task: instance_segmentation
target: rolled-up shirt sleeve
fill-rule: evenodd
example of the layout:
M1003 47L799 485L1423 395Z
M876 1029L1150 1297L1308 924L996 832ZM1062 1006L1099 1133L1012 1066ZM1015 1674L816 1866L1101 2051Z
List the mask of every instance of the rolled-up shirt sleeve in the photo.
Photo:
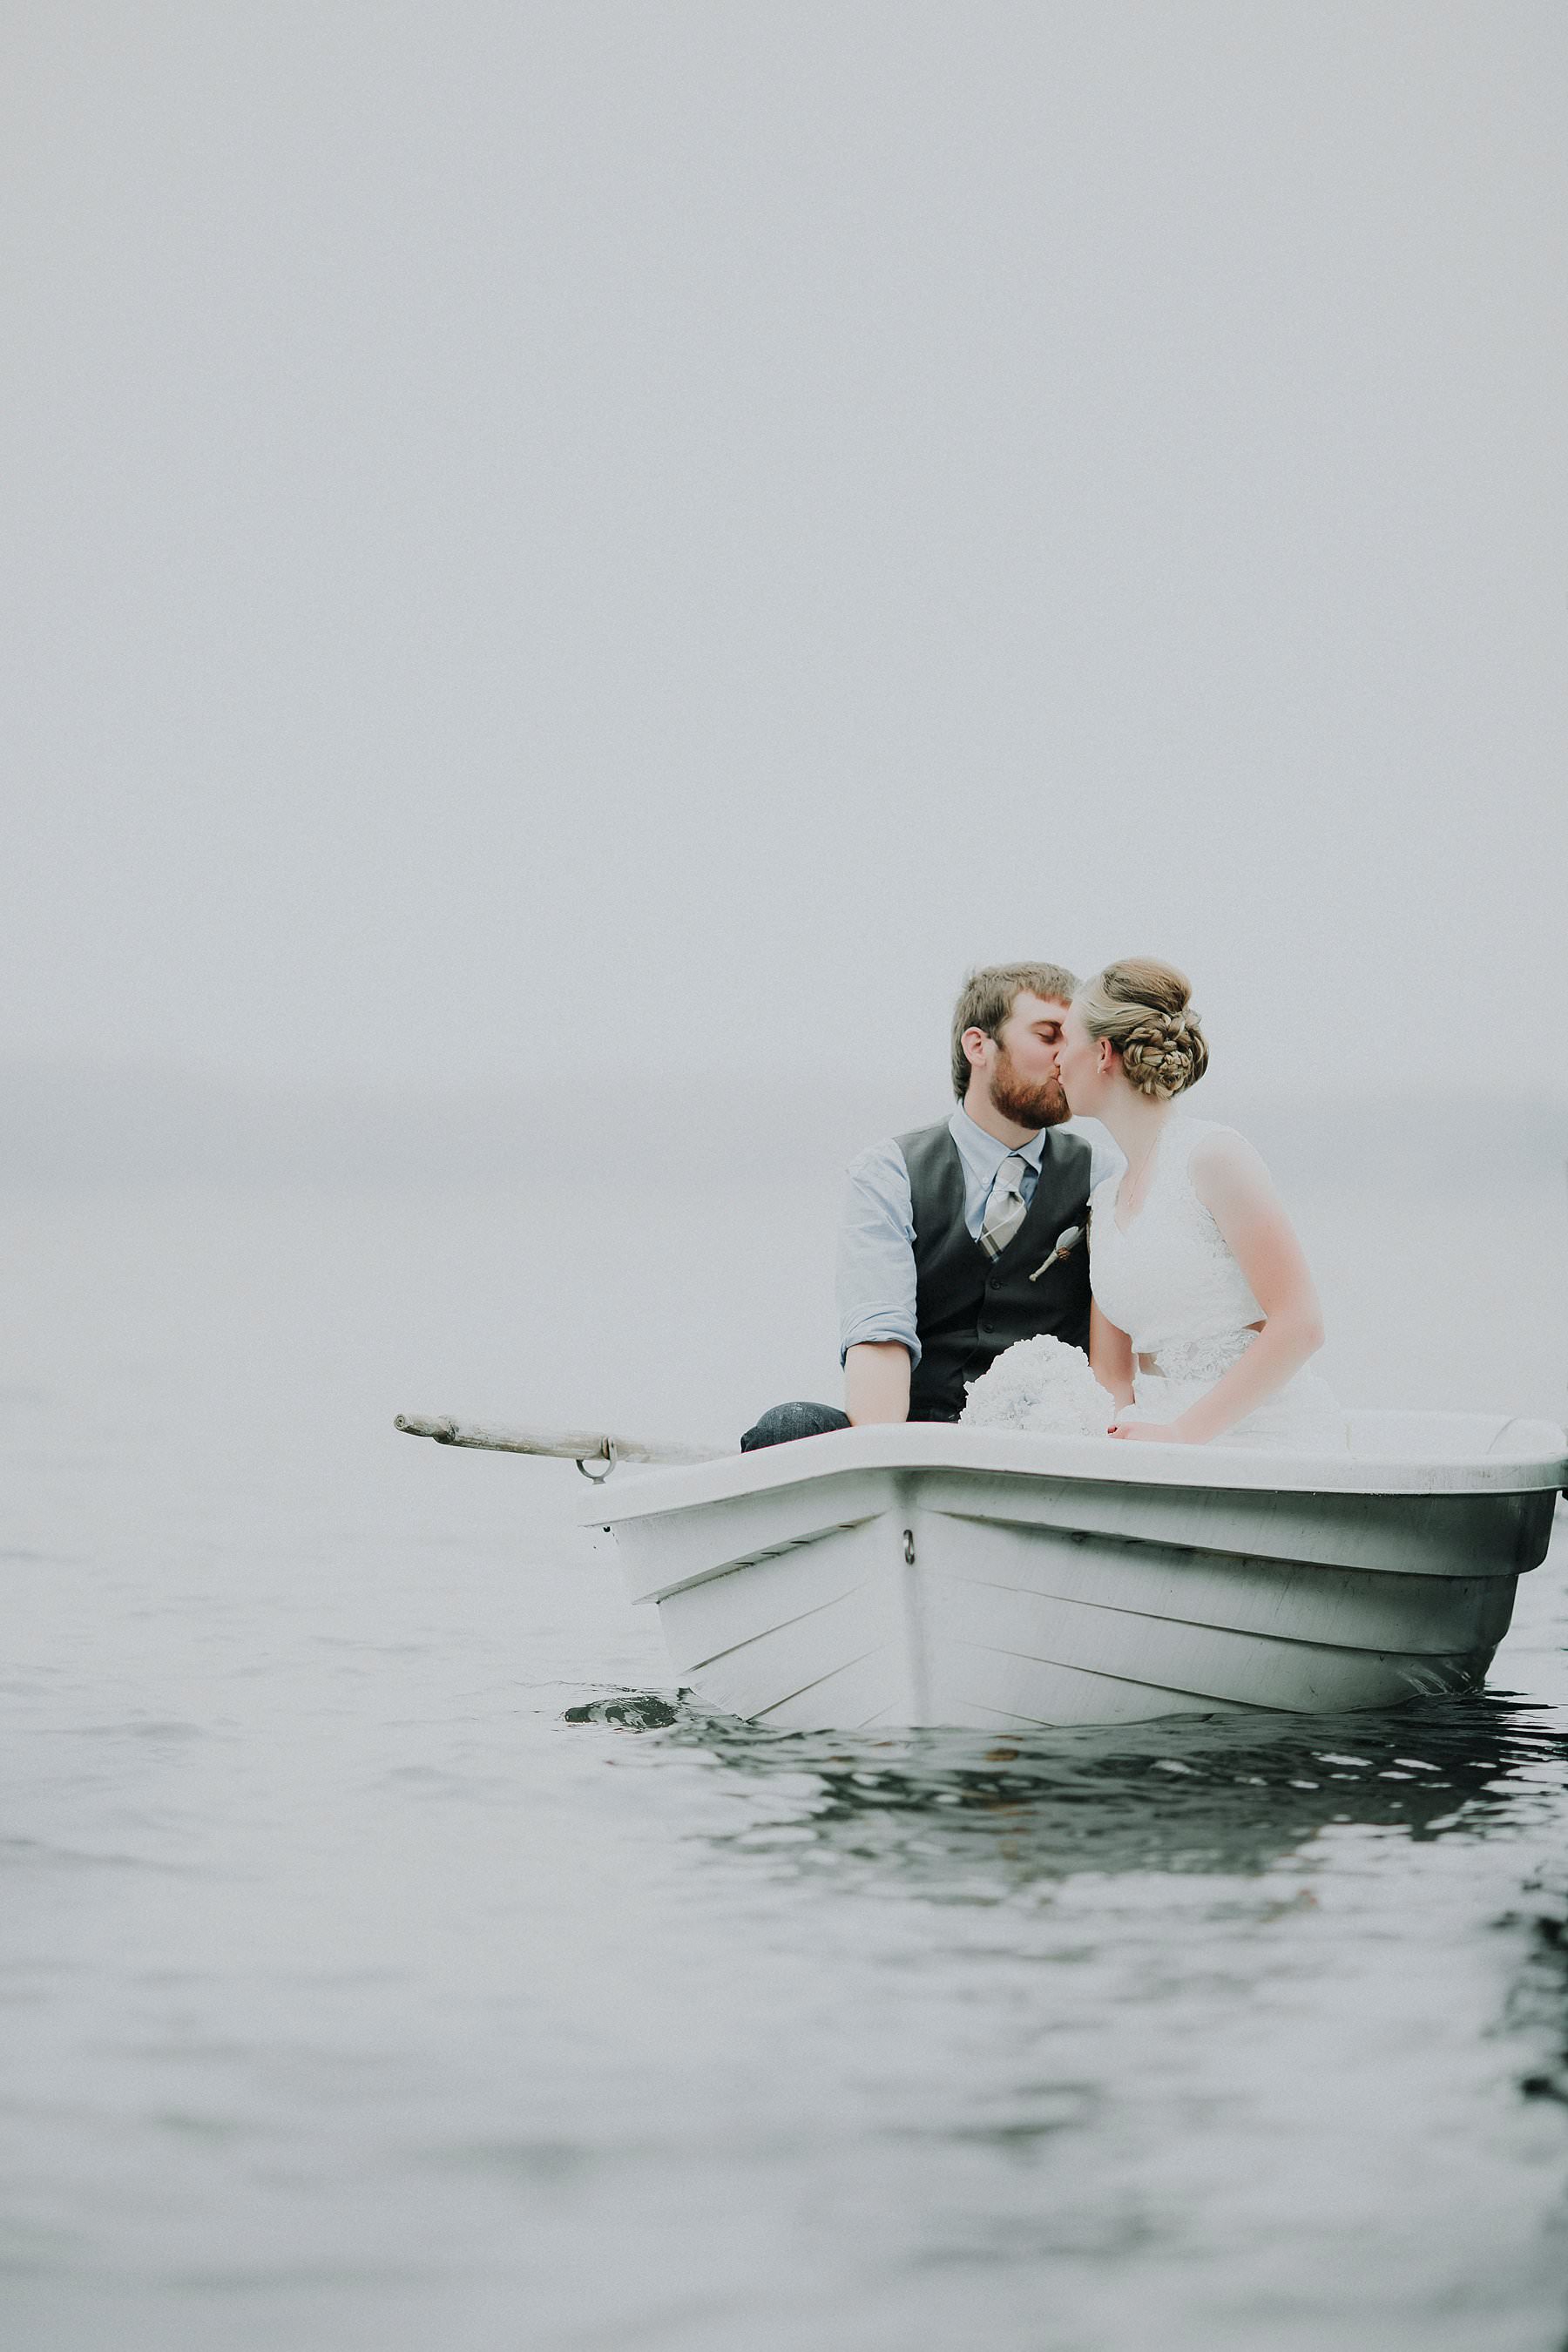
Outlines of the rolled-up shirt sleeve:
M905 1347L914 1365L921 1354L916 1332L916 1290L911 1196L907 1169L898 1146L890 1141L861 1154L847 1171L838 1244L837 1283L841 1365L851 1346L869 1342L896 1342Z

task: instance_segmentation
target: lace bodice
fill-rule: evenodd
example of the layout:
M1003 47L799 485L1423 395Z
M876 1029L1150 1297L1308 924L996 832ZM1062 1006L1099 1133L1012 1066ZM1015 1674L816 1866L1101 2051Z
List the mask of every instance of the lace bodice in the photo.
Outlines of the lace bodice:
M1143 1202L1125 1234L1116 1227L1115 1201L1120 1175L1105 1178L1092 1192L1089 1236L1091 1285L1096 1301L1109 1319L1130 1335L1135 1352L1157 1359L1159 1370L1182 1378L1215 1379L1250 1343L1248 1326L1263 1321L1263 1313L1234 1255L1193 1187L1187 1162L1196 1143L1206 1135L1234 1131L1209 1121L1177 1114L1168 1121L1161 1136Z

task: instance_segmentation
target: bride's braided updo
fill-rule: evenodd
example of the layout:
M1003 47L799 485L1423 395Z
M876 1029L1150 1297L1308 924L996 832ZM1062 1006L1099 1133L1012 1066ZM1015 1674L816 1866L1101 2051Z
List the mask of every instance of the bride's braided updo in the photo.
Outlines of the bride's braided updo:
M1203 1077L1208 1063L1208 1048L1202 1032L1201 1017L1190 1005L1190 983L1180 971L1153 958L1132 958L1108 966L1083 987L1075 1002L1090 1037L1109 1039L1119 1053L1126 1076L1136 1089L1157 1099L1170 1099Z

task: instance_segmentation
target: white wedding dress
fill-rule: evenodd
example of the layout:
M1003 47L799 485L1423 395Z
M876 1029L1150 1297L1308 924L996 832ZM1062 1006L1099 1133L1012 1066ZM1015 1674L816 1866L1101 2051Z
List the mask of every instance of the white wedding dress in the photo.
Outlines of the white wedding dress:
M1123 1232L1115 1222L1119 1173L1105 1178L1091 1194L1089 1231L1092 1294L1103 1315L1131 1337L1134 1356L1152 1367L1134 1371L1135 1413L1150 1423L1173 1421L1209 1390L1253 1343L1264 1315L1237 1261L1193 1186L1188 1165L1193 1148L1205 1135L1233 1131L1179 1113L1163 1129L1142 1203ZM1342 1448L1347 1444L1345 1419L1325 1381L1305 1368L1217 1441L1219 1444L1320 1451Z

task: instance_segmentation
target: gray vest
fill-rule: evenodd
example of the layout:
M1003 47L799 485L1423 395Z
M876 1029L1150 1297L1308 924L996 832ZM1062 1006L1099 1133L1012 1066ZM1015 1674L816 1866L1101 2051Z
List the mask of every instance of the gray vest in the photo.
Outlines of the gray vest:
M1023 1339L1047 1333L1087 1350L1090 1299L1087 1238L1036 1282L1029 1280L1066 1226L1086 1223L1091 1160L1089 1146L1078 1138L1047 1130L1036 1192L1020 1229L996 1259L990 1260L965 1227L963 1169L947 1121L897 1138L910 1176L917 1282L916 1325L922 1355L912 1374L910 1418L916 1421L955 1421L965 1404L964 1382L978 1378L1004 1349Z

